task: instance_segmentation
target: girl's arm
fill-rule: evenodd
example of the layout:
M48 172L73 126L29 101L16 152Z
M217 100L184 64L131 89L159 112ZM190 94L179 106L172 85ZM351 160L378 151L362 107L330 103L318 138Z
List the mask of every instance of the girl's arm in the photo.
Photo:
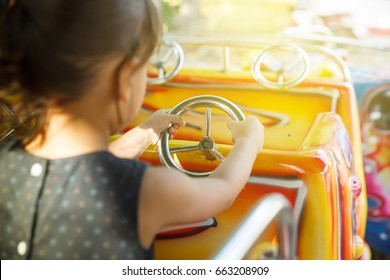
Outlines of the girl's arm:
M142 184L139 217L139 230L141 241L145 247L149 246L157 232L164 227L186 223L198 222L209 217L214 216L230 206L247 182L254 162L263 145L263 127L255 117L249 116L246 120L239 122L231 121L229 124L235 144L228 156L208 178L192 178L176 170L159 167L151 167L146 170Z
M118 157L133 159L131 158L139 158L149 146L157 143L162 132L171 124L173 125L168 130L171 139L179 127L185 126L185 122L180 116L173 114L169 114L169 110L162 109L155 112L143 123L127 132L119 138L109 144L109 151Z

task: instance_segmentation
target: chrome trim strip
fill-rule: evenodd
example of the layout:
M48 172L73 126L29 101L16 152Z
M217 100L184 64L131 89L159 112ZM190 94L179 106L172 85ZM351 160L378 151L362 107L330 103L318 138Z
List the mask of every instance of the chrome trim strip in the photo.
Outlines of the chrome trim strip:
M215 260L232 260L243 259L258 240L269 225L273 222L277 223L278 230L277 228L279 247L279 253L278 258L287 259L296 259L296 246L297 242L296 227L291 209L290 203L283 195L275 193L261 199L257 203L231 236L223 246L221 250L219 250L213 258Z
M280 188L293 189L297 189L297 195L294 208L294 220L295 224L299 224L299 220L303 207L304 203L307 193L307 187L303 181L299 179L292 177L285 178L265 177L255 176L251 176L248 181L248 183L253 183L255 184L271 186Z

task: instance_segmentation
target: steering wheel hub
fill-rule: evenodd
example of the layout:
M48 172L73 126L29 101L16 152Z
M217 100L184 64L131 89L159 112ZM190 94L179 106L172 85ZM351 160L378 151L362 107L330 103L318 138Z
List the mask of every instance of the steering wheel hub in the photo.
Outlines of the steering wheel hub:
M210 151L214 148L215 144L214 140L213 139L208 137L205 137L200 140L199 145L200 150L205 151L205 152Z

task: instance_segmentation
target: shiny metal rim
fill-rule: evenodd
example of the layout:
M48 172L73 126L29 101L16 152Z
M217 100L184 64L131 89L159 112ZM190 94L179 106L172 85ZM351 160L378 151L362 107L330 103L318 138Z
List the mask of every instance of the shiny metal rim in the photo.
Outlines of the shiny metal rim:
M167 38L163 38L161 45L167 47L168 49L167 53L158 61L154 62L150 62L153 66L157 68L158 72L158 76L154 78L147 78L147 84L154 85L163 84L172 79L179 73L182 68L184 64L184 53L182 48L179 44L174 41ZM168 71L165 71L164 66L168 61L173 54L175 58L175 64L172 70Z
M208 95L196 96L183 101L175 106L170 112L171 114L182 115L191 110L202 107L206 107L206 135L199 141L198 145L180 148L180 151L183 152L197 150L214 153L217 159L223 162L223 156L218 152L214 141L210 136L210 130L211 108L214 107L226 112L233 120L240 121L245 119L245 116L237 105L226 99L221 97ZM214 171L202 172L195 172L184 169L174 161L171 154L172 152L169 147L169 136L166 130L164 131L158 144L158 150L160 161L168 167L171 168L175 168L193 177L202 177L209 176Z
M307 76L309 72L310 64L309 57L305 50L298 46L290 44L283 44L281 45L276 45L269 47L265 49L259 54L252 67L251 71L254 79L262 85L269 88L276 89L280 89L292 87L302 82ZM299 60L303 65L302 70L297 77L287 82L272 81L266 78L263 74L261 70L261 66L268 55L279 50L283 50L291 52L298 56Z

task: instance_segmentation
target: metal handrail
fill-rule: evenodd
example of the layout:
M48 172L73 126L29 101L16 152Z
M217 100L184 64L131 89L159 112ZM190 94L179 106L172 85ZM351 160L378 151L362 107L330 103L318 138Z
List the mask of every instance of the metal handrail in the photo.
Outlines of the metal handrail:
M213 259L218 260L234 260L243 259L254 246L265 231L272 223L276 223L277 227L278 251L279 249L278 258L285 259L295 259L296 255L297 240L296 231L296 223L294 223L294 215L290 203L283 195L275 193L267 196L258 201L257 203L246 217L240 224L235 231L229 238L222 247L215 255Z
M232 48L252 49L254 50L263 49L274 45L283 44L283 42L275 43L271 43L263 41L230 40L226 39L220 39L197 37L173 36L166 36L166 37L182 45L204 46L217 47L221 47L223 54L223 66L222 70L225 72L229 70L231 58L230 57L230 52ZM300 46L307 52L313 53L317 52L323 55L335 64L340 70L343 80L349 82L351 81L351 75L349 69L344 61L332 51L328 48L316 45L301 44Z

